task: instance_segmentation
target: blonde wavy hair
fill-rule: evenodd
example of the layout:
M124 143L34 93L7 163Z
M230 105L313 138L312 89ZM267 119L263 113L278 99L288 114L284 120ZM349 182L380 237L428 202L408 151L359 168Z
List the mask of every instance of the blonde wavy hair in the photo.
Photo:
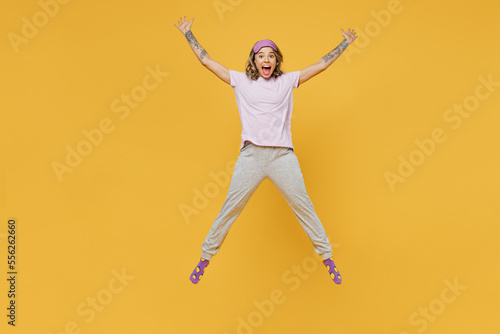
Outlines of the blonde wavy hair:
M252 46L246 65L246 73L248 77L253 80L257 80L259 77L259 73L257 67L255 63L255 54ZM285 73L282 67L283 59L283 55L278 46L277 51L273 50L273 51L276 56L276 66L272 75L270 76L276 78Z

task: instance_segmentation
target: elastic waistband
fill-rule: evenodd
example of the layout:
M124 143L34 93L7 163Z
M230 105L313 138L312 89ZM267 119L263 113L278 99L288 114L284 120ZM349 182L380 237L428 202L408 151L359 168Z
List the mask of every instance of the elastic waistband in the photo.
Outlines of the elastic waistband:
M257 145L251 142L249 142L242 147L240 151L241 151L249 146L252 146L262 148L279 149L288 149L292 150L294 149L290 147L274 146L269 146Z

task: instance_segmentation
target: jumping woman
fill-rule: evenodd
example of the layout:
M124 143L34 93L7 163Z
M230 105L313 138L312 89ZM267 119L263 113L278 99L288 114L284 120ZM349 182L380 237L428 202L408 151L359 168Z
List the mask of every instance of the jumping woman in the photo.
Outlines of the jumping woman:
M174 24L186 38L191 48L201 63L223 81L233 87L242 127L240 151L231 179L229 189L224 203L201 247L202 253L200 261L190 276L191 283L198 283L210 261L217 253L227 235L230 228L262 181L266 178L270 179L287 201L312 243L317 254L321 256L334 283L339 284L343 280L333 260L332 249L323 226L317 215L307 192L298 160L294 152L291 136L291 120L293 101L293 89L325 70L330 66L357 37L354 30L341 31L344 38L340 44L317 62L299 71L285 73L282 68L283 54L273 41L265 39L255 43L250 52L245 73L230 70L210 57L194 36L190 29L194 20L188 21L185 16L178 21L178 25Z

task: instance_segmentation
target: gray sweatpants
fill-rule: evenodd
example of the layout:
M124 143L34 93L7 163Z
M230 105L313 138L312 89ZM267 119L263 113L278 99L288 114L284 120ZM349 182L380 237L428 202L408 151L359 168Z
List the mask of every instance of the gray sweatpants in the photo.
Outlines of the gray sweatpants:
M250 144L242 149L235 165L226 199L201 248L203 252L201 257L207 260L211 260L212 256L216 255L224 240L231 226L240 214L259 185L266 177L270 179L284 197L296 216L311 241L316 252L324 259L332 257L332 249L324 229L316 213L306 190L303 177L297 157L291 148L279 147L259 146Z

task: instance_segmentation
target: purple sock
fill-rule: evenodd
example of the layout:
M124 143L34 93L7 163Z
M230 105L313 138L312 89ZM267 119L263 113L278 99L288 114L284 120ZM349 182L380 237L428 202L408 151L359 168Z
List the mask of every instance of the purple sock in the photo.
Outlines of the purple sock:
M196 268L195 268L190 276L190 279L192 283L197 284L203 276L205 268L207 267L210 261L205 259L201 258Z
M327 268L329 272L330 276L336 284L341 284L342 279L340 274L338 270L335 265L334 261L332 256L331 258L324 260L323 263Z

